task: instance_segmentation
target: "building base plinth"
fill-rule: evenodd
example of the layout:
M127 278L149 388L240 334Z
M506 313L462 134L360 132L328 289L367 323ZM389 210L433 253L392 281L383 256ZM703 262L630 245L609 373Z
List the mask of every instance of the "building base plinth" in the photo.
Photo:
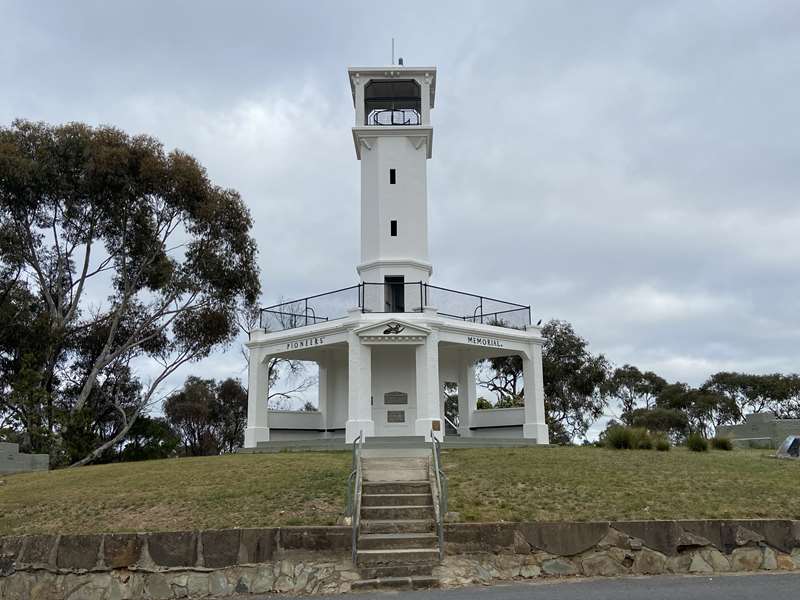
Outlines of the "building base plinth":
M363 431L364 437L370 437L374 436L375 426L373 420L347 420L345 428L345 442L349 444L356 440Z
M538 444L546 445L549 444L549 430L546 423L523 423L523 438L528 439L535 439Z
M245 431L244 440L244 448L256 448L259 441L260 442L265 442L270 441L269 428L265 427L247 427Z

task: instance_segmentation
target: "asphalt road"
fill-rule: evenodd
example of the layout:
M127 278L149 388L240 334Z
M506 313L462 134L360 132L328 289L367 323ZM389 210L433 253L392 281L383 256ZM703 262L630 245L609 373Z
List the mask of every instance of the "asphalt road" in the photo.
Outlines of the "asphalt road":
M800 594L800 574L759 574L755 575L729 575L709 577L662 577L580 580L472 587L414 592L371 592L323 597L316 595L317 599L327 598L339 600L363 600L367 598L378 598L410 600L693 600L761 600L765 598L797 598ZM276 600L281 597L265 596L264 600Z

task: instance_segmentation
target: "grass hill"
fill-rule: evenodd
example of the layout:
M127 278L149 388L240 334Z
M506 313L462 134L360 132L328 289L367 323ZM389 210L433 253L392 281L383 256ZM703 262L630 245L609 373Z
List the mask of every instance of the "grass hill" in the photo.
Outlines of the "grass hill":
M651 451L616 451L593 448L452 449L443 453L444 467L450 481L450 510L458 512L464 521L673 519L677 518L800 518L800 497L796 492L800 462L775 460L765 451L745 450L693 453L679 448L666 453ZM0 534L145 531L335 523L343 509L350 456L348 452L235 455L115 464L0 477Z

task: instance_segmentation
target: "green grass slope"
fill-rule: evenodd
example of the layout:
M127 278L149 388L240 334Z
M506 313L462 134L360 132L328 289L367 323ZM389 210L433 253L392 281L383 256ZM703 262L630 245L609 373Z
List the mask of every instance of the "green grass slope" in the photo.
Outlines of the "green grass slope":
M653 451L615 451L592 448L524 448L444 451L442 460L450 481L450 508L466 521L519 520L596 520L697 518L800 518L800 496L795 492L800 474L800 462L778 461L763 451L712 452L700 454L677 449L665 454ZM177 459L98 466L0 477L0 534L146 531L312 524L334 524L343 511L350 454L344 453L289 453Z

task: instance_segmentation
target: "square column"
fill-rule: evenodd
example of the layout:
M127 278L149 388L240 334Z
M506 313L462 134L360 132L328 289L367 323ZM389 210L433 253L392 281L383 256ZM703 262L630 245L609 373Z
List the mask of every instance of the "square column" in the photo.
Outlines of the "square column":
M328 351L323 351L323 356L317 361L318 371L318 409L321 414L321 420L322 426L326 431L322 433L323 438L331 437L327 430L330 428L328 415L329 413L328 407L329 389L329 367L330 359Z
M464 352L461 357L459 366L458 379L459 435L463 437L469 437L473 435L470 427L472 412L477 410L477 399L475 385L475 363L469 352Z
M549 444L549 433L545 417L544 397L542 367L542 349L540 344L531 344L530 356L522 356L523 376L525 389L524 400L524 413L523 438L536 439L538 444Z
M269 383L268 364L268 357L260 350L254 348L250 350L248 372L248 400L247 423L244 445L245 448L253 448L257 447L258 442L269 441L268 408Z
M371 348L367 345L363 345L358 335L351 332L348 336L348 418L345 428L345 443L352 443L362 431L366 437L374 436L374 423L372 415Z
M440 409L438 333L434 331L427 336L425 343L416 347L416 385L417 407L417 419L415 423L415 435L424 436L429 442L434 421L438 422L439 431L435 433L437 439L442 440L444 436L444 426Z

